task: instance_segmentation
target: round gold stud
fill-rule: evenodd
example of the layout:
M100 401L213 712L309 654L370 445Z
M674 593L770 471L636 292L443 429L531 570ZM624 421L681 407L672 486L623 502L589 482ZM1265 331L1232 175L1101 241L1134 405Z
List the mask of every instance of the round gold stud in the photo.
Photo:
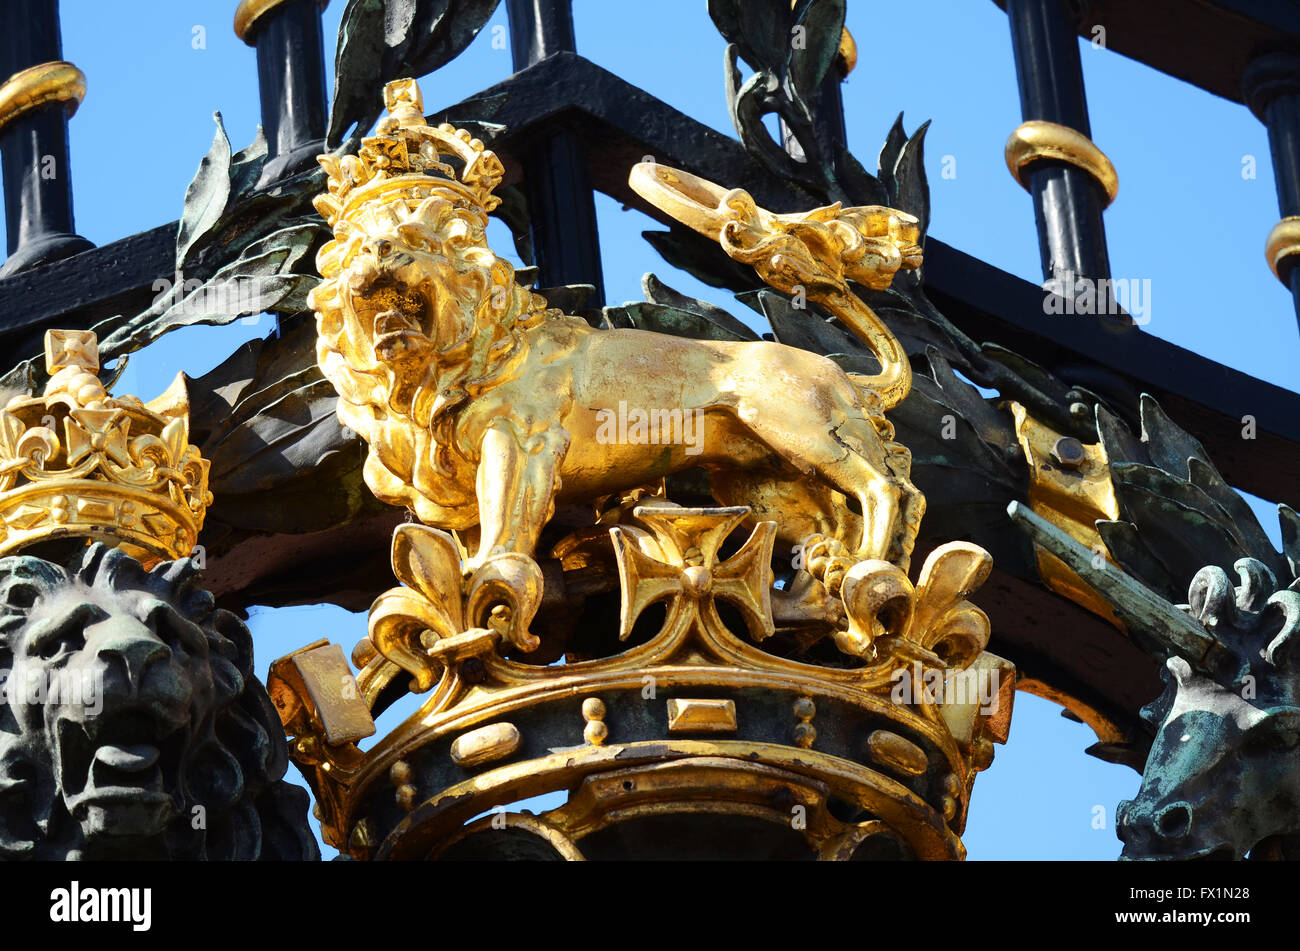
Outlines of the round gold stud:
M1265 255L1271 270L1279 280L1285 281L1283 274L1279 269L1285 259L1300 252L1300 216L1288 216L1279 221L1271 230L1266 241Z
M606 711L606 707L603 701L595 697L589 697L583 701L581 709L583 718L587 721L583 732L584 740L589 744L595 746L602 745L607 738L609 732L608 727L603 721Z
M797 746L806 749L811 748L816 739L817 730L810 722L816 714L816 706L811 697L801 696L794 701L793 710L796 717L800 722L794 727L794 739Z

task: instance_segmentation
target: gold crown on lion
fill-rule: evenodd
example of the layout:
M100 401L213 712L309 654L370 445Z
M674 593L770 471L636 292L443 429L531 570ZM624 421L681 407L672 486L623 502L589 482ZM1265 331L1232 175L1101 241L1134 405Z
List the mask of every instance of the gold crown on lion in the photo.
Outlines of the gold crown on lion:
M505 173L501 160L478 139L445 123L433 128L424 119L422 94L414 79L401 79L386 84L383 95L388 114L377 123L374 135L363 138L358 155L320 155L318 161L328 174L328 191L314 198L315 207L332 228L353 218L377 201L406 200L413 208L426 198L450 193L487 213L501 202L493 193ZM459 172L443 158L455 158L460 164Z
M15 396L0 412L0 555L13 554L38 543L68 538L105 541L148 563L188 556L194 548L212 497L208 489L209 463L188 440L188 398L181 375L161 396L147 404L133 396L111 397L96 374L100 362L95 334L89 331L49 330L45 337L45 359L50 378L42 396Z

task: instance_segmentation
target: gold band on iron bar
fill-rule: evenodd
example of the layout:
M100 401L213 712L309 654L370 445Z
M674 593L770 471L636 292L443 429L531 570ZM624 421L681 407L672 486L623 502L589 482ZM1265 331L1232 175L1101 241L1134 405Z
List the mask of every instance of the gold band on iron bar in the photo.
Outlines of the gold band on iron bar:
M1024 123L1013 131L1005 146L1005 156L1007 167L1018 183L1029 189L1022 172L1026 167L1039 160L1053 160L1065 162L1083 170L1101 185L1106 195L1107 205L1114 201L1118 191L1118 177L1114 166L1104 153L1086 136L1067 126L1040 120L1033 120Z
M75 113L86 93L86 79L82 71L72 64L64 61L53 61L28 68L13 75L0 86L0 130L19 117L53 102L63 102L69 116Z
M250 33L256 21L266 13L288 1L286 0L242 0L235 11L233 28L236 35L248 45L255 45L250 37ZM322 11L328 4L328 0L319 0Z
M845 27L842 31L838 52L843 61L845 77L854 70L857 64L858 56L857 44L849 30Z

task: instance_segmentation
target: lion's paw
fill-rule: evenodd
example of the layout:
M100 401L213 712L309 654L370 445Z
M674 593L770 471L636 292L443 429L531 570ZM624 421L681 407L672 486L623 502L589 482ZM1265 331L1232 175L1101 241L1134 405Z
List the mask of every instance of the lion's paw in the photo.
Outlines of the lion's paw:
M490 555L475 569L469 580L466 601L466 621L469 625L495 631L499 636L525 652L536 650L541 641L529 632L529 627L541 603L543 591L543 575L540 567L534 559L524 554L509 552Z

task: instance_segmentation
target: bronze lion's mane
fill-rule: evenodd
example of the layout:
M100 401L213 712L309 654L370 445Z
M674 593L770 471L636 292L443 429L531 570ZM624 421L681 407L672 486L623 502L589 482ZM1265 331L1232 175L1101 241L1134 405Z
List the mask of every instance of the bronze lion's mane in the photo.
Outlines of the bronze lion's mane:
M307 792L282 780L288 762L285 735L264 688L254 675L251 633L233 613L215 607L213 596L200 586L198 571L190 559L162 563L149 571L119 550L97 543L79 550L63 565L28 555L0 559L0 674L8 681L18 651L32 655L33 629L56 621L67 624L61 604L90 603L105 617L126 616L155 630L171 612L201 630L208 652L189 651L187 670L195 671L191 701L173 796L181 807L163 829L150 836L99 835L89 842L80 822L69 813L52 760L57 738L32 722L49 723L43 712L16 708L15 702L27 702L7 690L0 706L0 858L51 860L106 857L229 860L272 859L319 859L319 850L306 822ZM95 658L83 644L57 663L86 666ZM104 700L101 717L121 712ZM203 806L204 822L194 822L194 806Z

